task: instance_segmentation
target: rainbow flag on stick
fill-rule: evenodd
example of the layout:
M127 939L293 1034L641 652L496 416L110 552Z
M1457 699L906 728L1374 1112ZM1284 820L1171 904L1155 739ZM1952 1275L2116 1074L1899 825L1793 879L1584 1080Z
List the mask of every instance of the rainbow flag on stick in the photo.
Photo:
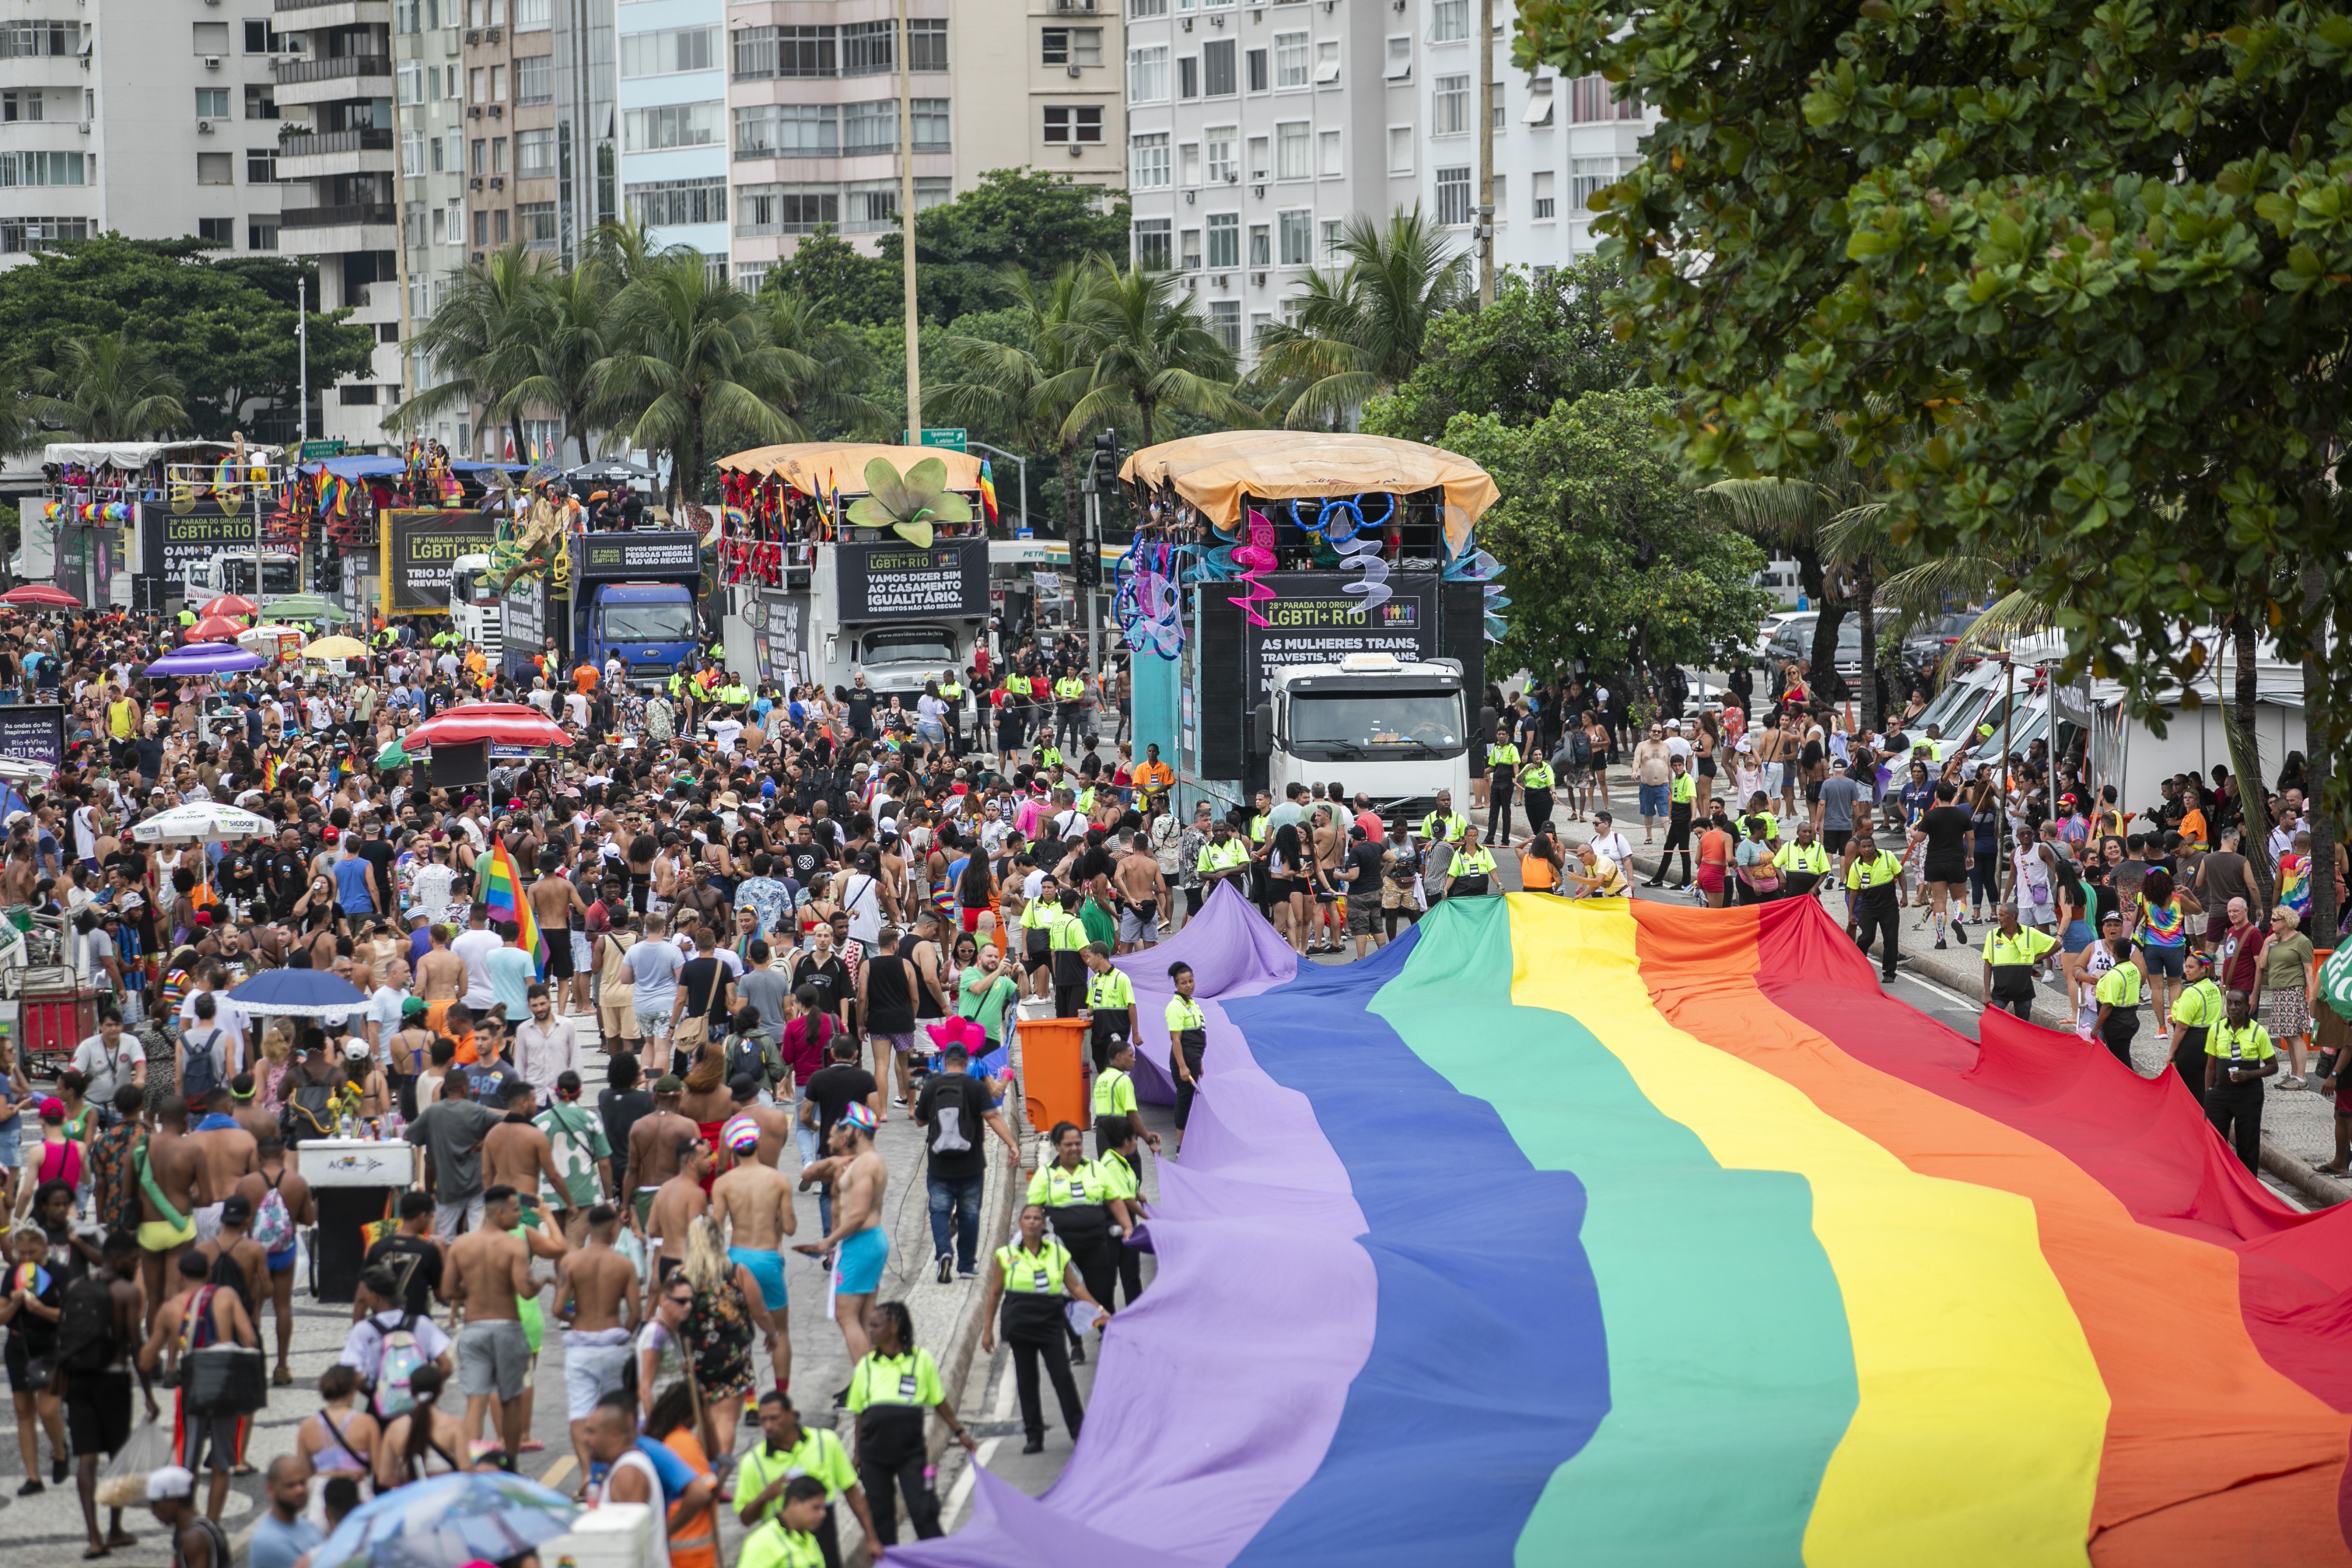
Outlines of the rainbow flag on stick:
M547 961L546 948L524 890L522 873L500 837L494 837L488 858L477 860L481 893L493 924L502 921L513 921L519 928L516 944L531 953L543 973Z
M984 457L980 472L979 489L983 502L987 521L993 522L999 519L999 504L996 491L992 479L992 472L989 460Z

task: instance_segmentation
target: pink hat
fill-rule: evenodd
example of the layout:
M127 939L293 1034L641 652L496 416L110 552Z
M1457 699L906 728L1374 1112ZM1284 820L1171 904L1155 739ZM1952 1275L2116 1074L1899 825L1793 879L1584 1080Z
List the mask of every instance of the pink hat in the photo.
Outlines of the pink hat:
M976 1021L959 1017L951 1017L928 1027L928 1031L936 1045L941 1047L962 1047L970 1056L982 1053L986 1047L986 1032Z
M39 1103L39 1118L44 1121L64 1121L66 1108L62 1100L53 1097L46 1097Z

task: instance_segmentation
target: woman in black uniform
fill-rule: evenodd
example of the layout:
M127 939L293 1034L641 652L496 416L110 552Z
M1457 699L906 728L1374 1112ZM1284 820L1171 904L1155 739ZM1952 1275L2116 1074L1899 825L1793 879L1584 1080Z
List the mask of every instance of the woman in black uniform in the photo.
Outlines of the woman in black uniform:
M1108 1198L1103 1176L1083 1155L1083 1133L1073 1122L1058 1122L1049 1135L1054 1159L1035 1171L1026 1194L1026 1202L1044 1205L1057 1240L1067 1249L1087 1285L1089 1298L1098 1302L1108 1295L1117 1271L1118 1240L1132 1227L1132 1215L1122 1199ZM1083 1363L1083 1342L1072 1330L1073 1360Z
M1167 1004L1164 1016L1170 1042L1169 1071L1176 1085L1175 1125L1178 1131L1177 1151L1181 1152L1182 1138L1202 1069L1205 1047L1205 1014L1193 999L1196 980L1192 966L1180 961L1171 964L1167 972L1177 994Z
M1038 1454L1044 1447L1044 1421L1037 1373L1041 1358L1054 1386L1066 1427L1074 1443L1082 1426L1083 1409L1065 1348L1066 1306L1071 1299L1099 1308L1063 1240L1046 1235L1046 1209L1034 1201L1020 1211L1018 1239L995 1252L982 1312L981 1343L983 1353L992 1353L1000 1321L998 1305L1001 1298L1001 1333L1013 1355L1016 1384L1025 1436L1024 1454Z

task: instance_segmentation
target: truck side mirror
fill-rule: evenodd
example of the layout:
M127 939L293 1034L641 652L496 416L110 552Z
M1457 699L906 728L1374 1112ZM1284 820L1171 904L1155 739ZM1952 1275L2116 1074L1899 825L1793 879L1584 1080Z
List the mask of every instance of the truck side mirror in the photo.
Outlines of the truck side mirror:
M1251 721L1252 750L1261 753L1270 753L1273 746L1273 712L1271 701L1259 703L1252 711Z

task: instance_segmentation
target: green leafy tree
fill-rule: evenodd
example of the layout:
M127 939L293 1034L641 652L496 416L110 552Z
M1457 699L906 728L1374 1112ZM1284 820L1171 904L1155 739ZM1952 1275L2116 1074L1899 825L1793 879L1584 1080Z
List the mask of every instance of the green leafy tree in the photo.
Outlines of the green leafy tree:
M1701 468L1796 475L1820 465L1831 420L1864 462L1883 458L1893 534L2016 563L2014 584L2048 605L2071 649L2063 679L2084 668L2116 679L2156 721L2213 660L2216 624L2235 642L2266 626L2284 658L2304 659L2314 784L2339 813L2347 794L2332 767L2333 731L2352 691L2352 529L2335 469L2347 443L2352 285L2352 16L2338 4L2253 7L2206 0L2062 0L2025 8L1878 0L1828 13L1724 0L1658 7L1618 0L1532 0L1521 9L1517 63L1600 73L1664 111L1638 167L1601 198L1605 250L1627 273L1619 312L1679 402L1675 442ZM2313 923L2333 931L2332 879L2318 877ZM2332 865L2334 822L2315 818L2315 859Z
M1470 298L1473 264L1467 255L1449 255L1443 229L1416 207L1397 210L1383 226L1361 214L1348 220L1338 249L1345 263L1336 273L1309 273L1293 321L1274 324L1260 334L1257 379L1270 388L1268 408L1291 426L1338 426L1373 397L1392 391L1420 366L1430 333L1438 320Z
M609 264L593 256L570 271L541 273L515 325L523 328L514 362L522 374L490 409L490 418L509 423L530 407L560 414L562 427L576 441L583 464L593 458L592 434L606 415L596 391L595 372L610 351L614 337L616 278Z
M846 322L871 325L899 321L903 315L900 277L895 263L887 268L857 249L827 225L802 238L793 256L770 270L762 290L803 297L823 314Z
M756 299L768 341L780 357L784 381L774 392L773 400L782 414L812 436L894 437L898 426L891 410L857 389L875 372L874 359L856 328L826 313L805 296L766 290Z
M1017 267L1034 282L1046 283L1063 266L1081 264L1093 255L1124 255L1129 247L1129 208L1123 194L1078 184L1068 176L1023 167L984 171L976 184L950 201L922 210L916 216L919 312L925 320L947 321L975 311L1015 305L1006 268ZM900 306L902 238L895 228L878 238L878 264L887 270L894 310Z
M1077 496L1076 454L1082 431L1067 423L1073 408L1087 390L1092 369L1078 351L1078 320L1088 274L1076 264L1065 264L1043 289L1018 268L1009 268L1004 286L1017 301L1011 310L961 319L948 334L942 378L925 388L926 408L937 407L943 416L1005 434L1006 445L1050 458L1060 475L1063 497Z
M616 310L617 350L600 363L593 380L596 395L619 408L638 410L628 430L632 444L672 457L671 496L679 502L701 502L708 462L736 441L779 442L800 438L805 432L769 400L791 382L787 358L772 344L754 301L724 280L713 280L701 257L689 253L663 258L622 292Z
M442 304L415 333L415 347L439 373L436 384L421 389L394 414L394 423L421 422L448 411L494 410L484 421L504 420L516 451L526 450L520 405L509 397L516 388L541 373L535 350L544 315L542 296L555 271L543 257L517 241L452 274Z
M187 426L188 415L181 400L182 385L152 351L116 332L68 339L59 345L58 363L33 373L27 411L44 423L76 439L91 442L132 441L175 435Z
M1509 425L1532 425L1558 404L1591 391L1622 389L1643 382L1639 356L1615 336L1604 295L1616 284L1615 273L1588 259L1534 279L1516 268L1502 272L1494 303L1484 309L1449 310L1429 325L1418 363L1392 393L1367 403L1361 426L1366 432L1434 444L1456 413L1490 413Z
M1710 666L1751 639L1770 596L1749 584L1765 556L1751 538L1705 515L1674 460L1659 449L1654 429L1672 406L1664 393L1645 390L1588 393L1527 426L1513 426L1494 416L1458 414L1443 434L1443 446L1485 466L1500 489L1501 500L1480 519L1476 537L1507 569L1509 633L1489 662L1548 674L1580 659L1594 669L1631 669L1652 689L1668 665Z
M1157 422L1164 410L1202 414L1237 424L1255 423L1255 411L1236 394L1234 353L1214 335L1191 296L1181 291L1174 275L1131 266L1123 269L1106 258L1097 257L1086 275L1070 328L1074 355L1086 368L1086 388L1073 402L1061 427L1065 440L1110 423L1132 421L1144 447L1154 443Z
M0 275L0 367L23 381L37 368L57 368L66 340L114 335L146 351L179 383L184 432L223 440L264 407L292 407L299 383L297 319L297 280L308 278L310 376L314 386L370 369L375 344L373 329L348 323L349 310L323 310L315 264L294 258L219 256L194 239L142 242L112 234L49 249Z

